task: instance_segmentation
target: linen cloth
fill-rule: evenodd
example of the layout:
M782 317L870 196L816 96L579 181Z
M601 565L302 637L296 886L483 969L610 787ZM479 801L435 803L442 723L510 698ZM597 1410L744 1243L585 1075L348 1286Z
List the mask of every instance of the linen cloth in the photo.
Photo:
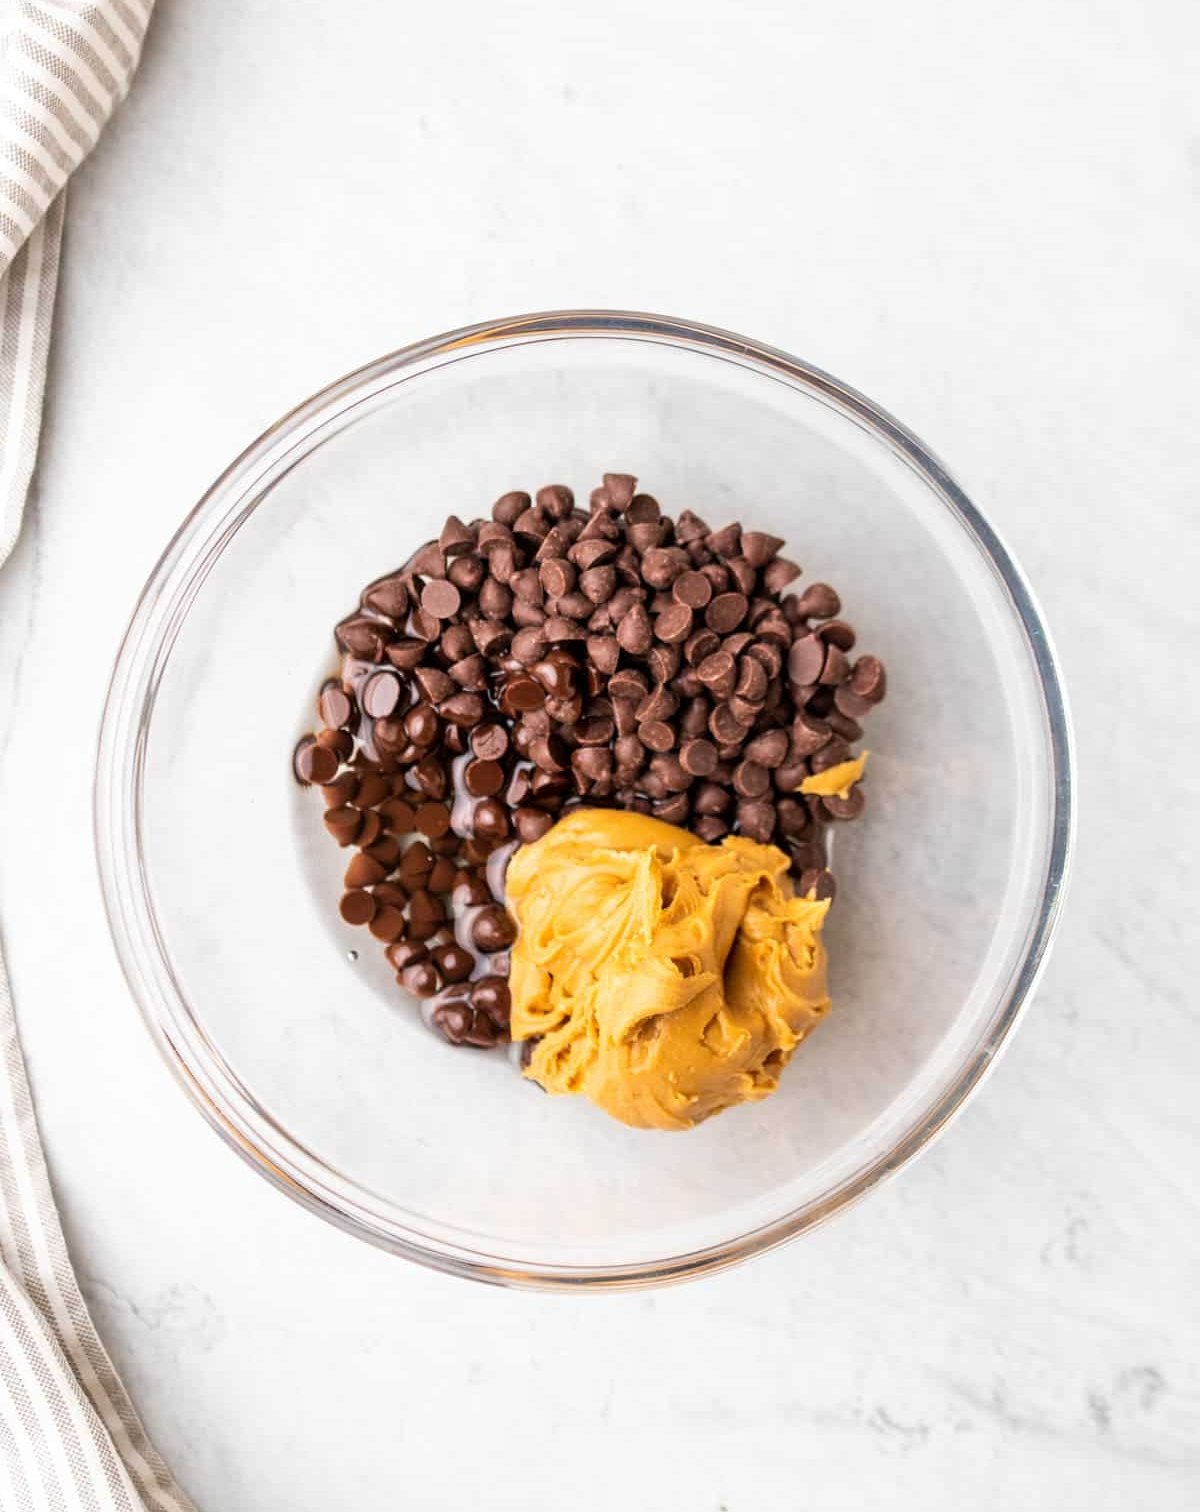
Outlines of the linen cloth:
M89 1316L68 1256L37 1131L12 998L0 953L0 1509L4 1512L191 1512L192 1505L149 1442ZM126 93L137 65L154 0L97 0L93 3L0 1L0 566L15 543L36 457L68 177L92 149L112 111Z

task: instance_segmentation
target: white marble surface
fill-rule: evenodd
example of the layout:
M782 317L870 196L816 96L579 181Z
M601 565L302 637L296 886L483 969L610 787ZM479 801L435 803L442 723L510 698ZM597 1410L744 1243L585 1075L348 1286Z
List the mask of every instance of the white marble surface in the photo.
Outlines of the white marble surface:
M655 1509L754 1512L904 1507L1187 1509L1200 1497L1200 1376L1197 1369L1197 1007L1188 955L1200 894L1196 857L1197 447L1200 116L1194 85L1200 22L1189 0L1021 0L994 5L656 4L411 6L162 0L133 96L73 189L42 461L27 532L0 585L0 916L53 1175L86 1293L154 1435L203 1508ZM157 1061L120 979L101 914L89 835L91 750L107 669L136 590L181 514L231 455L276 415L333 375L403 341L474 318L585 302L665 310L746 330L827 366L896 411L945 456L1027 565L1055 630L1076 709L1083 809L1078 862L1067 918L1037 1002L995 1076L945 1140L888 1188L819 1234L740 1271L661 1294L579 1299L505 1294L425 1273L340 1236L269 1190L206 1130Z

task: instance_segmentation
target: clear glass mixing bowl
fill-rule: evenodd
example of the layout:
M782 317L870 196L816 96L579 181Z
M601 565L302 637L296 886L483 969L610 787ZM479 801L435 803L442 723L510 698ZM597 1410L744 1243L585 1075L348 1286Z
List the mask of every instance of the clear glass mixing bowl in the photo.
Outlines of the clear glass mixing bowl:
M677 1279L743 1259L823 1221L900 1167L941 1130L986 1072L1032 991L1060 905L1071 834L1071 744L1061 685L1044 627L1021 574L993 531L922 443L861 395L794 358L720 330L627 313L577 312L526 317L457 331L404 349L338 381L274 425L229 468L184 522L145 587L118 657L102 727L96 790L97 843L105 898L122 965L155 1039L197 1106L243 1158L288 1194L349 1231L418 1261L495 1283L564 1287L641 1285ZM565 480L584 497L603 470L634 471L671 513L690 507L715 525L734 518L781 535L809 577L835 582L863 645L886 659L891 694L871 720L868 815L836 834L840 895L828 929L834 1013L792 1061L777 1095L678 1136L627 1130L579 1099L549 1098L519 1078L505 1055L450 1048L427 1031L394 984L377 942L341 923L336 908L344 856L324 834L317 798L294 785L288 767L295 738L311 724L315 688L333 664L331 629L367 581L403 560L453 512L469 519L507 489Z

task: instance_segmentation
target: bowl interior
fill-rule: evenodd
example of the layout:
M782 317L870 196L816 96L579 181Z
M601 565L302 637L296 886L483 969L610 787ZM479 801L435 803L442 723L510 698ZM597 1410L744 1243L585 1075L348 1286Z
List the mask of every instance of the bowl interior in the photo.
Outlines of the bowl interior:
M202 522L173 643L165 644L142 738L141 877L156 943L178 999L163 1010L179 1054L210 1056L251 1137L317 1197L383 1236L523 1270L653 1266L738 1240L805 1208L816 1217L846 1182L902 1146L987 1040L1021 962L1044 887L1051 805L1042 702L1031 658L995 568L928 480L905 458L815 388L681 346L638 338L582 336L455 351L337 406L235 510ZM315 688L335 664L330 630L368 580L401 562L453 512L471 519L504 490L565 480L584 498L604 469L633 471L671 514L690 507L714 525L733 519L780 534L807 577L834 582L863 647L886 659L890 696L869 724L868 814L835 834L840 892L828 932L834 1013L795 1058L777 1095L681 1136L627 1131L579 1099L549 1098L519 1077L506 1055L449 1048L424 1029L370 936L340 923L336 909L345 857L323 830L319 797L295 786L288 766L295 738L312 724Z

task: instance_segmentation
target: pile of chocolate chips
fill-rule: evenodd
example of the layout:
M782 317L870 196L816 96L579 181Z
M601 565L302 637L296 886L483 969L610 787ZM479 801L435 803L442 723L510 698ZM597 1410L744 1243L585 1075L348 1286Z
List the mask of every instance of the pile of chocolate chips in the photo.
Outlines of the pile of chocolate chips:
M856 639L833 589L821 582L784 594L801 569L779 555L782 540L732 523L715 530L688 510L672 521L630 475L607 474L584 512L562 484L501 496L487 521L448 519L438 540L427 543L403 567L365 588L358 611L335 627L343 664L317 700L323 729L301 741L293 757L296 777L323 789L326 827L340 845L358 847L346 870L341 915L382 940L401 986L426 1001L426 1019L453 1043L488 1047L507 1039L509 950L516 926L503 905L503 870L516 844L538 839L564 810L581 804L615 806L656 816L713 842L732 832L785 849L802 892L833 896L822 826L858 817L866 800L860 783L844 798L799 796L802 779L848 759L865 714L885 696L885 668L873 655L850 658Z

